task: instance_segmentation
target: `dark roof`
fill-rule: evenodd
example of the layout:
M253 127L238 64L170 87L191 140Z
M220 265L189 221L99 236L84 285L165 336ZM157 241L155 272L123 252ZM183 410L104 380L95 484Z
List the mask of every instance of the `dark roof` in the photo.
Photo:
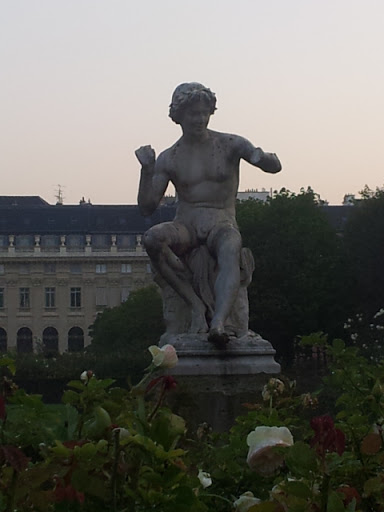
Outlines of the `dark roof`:
M113 234L126 233L137 234L145 232L151 226L162 222L174 220L176 208L176 203L166 204L158 207L150 217L143 217L140 213L137 205L94 205L87 203L76 205L51 205L37 196L0 196L0 235L21 234L52 234L63 235L71 233L86 234L108 233ZM350 212L356 207L350 206L334 206L326 205L321 207L324 211L334 229L339 232L343 231Z
M135 234L144 232L153 225L161 222L173 220L175 213L175 206L160 206L150 217L143 217L140 213L137 205L94 205L85 203L80 205L50 205L44 201L38 205L32 204L9 204L2 202L0 197L0 234L4 235L15 234L63 234L74 233L83 234L106 233L130 233Z
M49 205L46 201L39 196L0 196L0 207L5 206L21 207L36 206Z

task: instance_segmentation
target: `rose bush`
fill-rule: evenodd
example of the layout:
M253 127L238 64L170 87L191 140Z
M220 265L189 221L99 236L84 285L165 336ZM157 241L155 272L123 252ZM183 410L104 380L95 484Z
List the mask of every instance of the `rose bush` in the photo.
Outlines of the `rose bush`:
M205 423L193 432L184 419L165 406L168 397L178 385L173 376L156 373L161 369L175 363L175 353L169 348L154 350L154 359L160 354L140 383L129 389L117 388L112 379L97 379L89 370L77 380L70 381L63 397L64 405L59 409L44 405L39 396L27 394L12 383L12 359L0 357L0 368L8 368L0 386L0 512L15 512L92 512L148 512L294 512L382 512L384 508L384 444L383 439L384 395L379 390L384 374L384 360L364 358L355 346L348 347L340 339L324 347L331 365L325 378L322 393L297 393L294 383L283 377L268 383L272 400L264 400L263 390L255 391L255 401L244 405L248 411L239 417L229 432L217 434ZM311 342L325 343L325 336L311 336Z

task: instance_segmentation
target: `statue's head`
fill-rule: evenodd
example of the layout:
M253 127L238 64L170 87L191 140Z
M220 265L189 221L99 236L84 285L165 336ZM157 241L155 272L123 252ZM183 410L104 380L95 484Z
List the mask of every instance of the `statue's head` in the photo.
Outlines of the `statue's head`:
M213 114L216 108L216 97L214 93L203 85L195 82L184 83L177 86L172 96L172 101L170 105L169 115L176 124L180 124L182 114L187 107L198 100L206 102L209 106L211 115Z

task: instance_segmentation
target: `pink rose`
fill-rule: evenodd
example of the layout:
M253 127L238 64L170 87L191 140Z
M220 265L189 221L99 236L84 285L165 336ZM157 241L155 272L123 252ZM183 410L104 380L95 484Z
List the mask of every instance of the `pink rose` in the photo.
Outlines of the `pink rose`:
M178 357L175 349L171 344L167 344L160 348L160 347L153 345L148 348L152 356L152 362L156 367L161 368L171 368L175 366L178 361Z

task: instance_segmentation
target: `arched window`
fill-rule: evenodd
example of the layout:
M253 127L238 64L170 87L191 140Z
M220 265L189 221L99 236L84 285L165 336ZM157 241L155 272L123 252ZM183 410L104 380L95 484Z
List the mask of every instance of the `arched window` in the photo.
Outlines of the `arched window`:
M46 355L50 356L58 353L58 331L53 327L47 327L43 332L43 349L44 355Z
M7 333L4 328L0 328L0 352L6 352L7 350Z
M33 352L32 330L27 327L25 327L18 330L17 335L17 351L20 353L29 353Z
M71 352L81 352L84 348L84 334L83 330L79 327L72 327L68 332L68 351Z

